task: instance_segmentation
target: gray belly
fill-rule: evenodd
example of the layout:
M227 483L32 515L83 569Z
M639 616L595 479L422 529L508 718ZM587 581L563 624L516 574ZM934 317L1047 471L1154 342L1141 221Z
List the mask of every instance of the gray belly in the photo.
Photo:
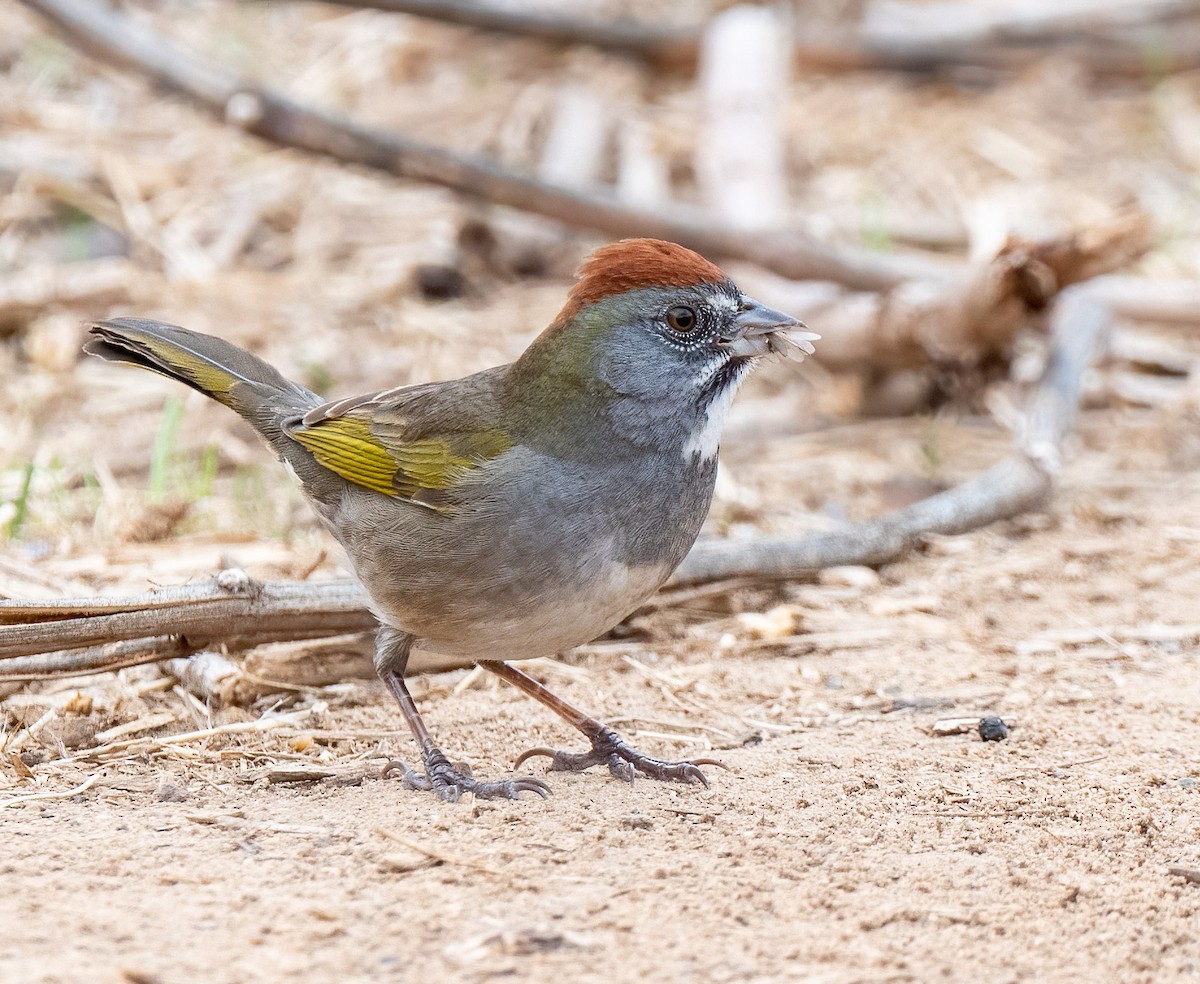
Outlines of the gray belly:
M532 461L532 451L505 454L497 466L484 469L463 492L464 504L445 514L357 489L348 492L333 523L383 621L422 640L419 648L451 656L510 659L549 655L594 639L632 612L658 589L690 549L708 510L715 468L684 461L677 453L623 469L600 469L547 459Z

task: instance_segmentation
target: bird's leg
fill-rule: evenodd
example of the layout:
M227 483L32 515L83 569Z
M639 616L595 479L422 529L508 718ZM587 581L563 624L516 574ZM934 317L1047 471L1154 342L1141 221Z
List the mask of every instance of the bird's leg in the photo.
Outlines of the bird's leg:
M594 765L606 765L615 777L632 783L638 773L657 779L701 783L707 788L708 782L699 765L710 765L727 768L722 762L707 758L676 762L661 760L641 753L627 743L618 733L559 697L537 680L508 663L501 661L480 661L479 665L500 677L548 707L584 734L592 744L588 752L573 753L541 747L528 750L517 759L515 769L531 757L543 754L551 759L550 770L580 772Z
M494 781L479 781L473 778L465 767L455 768L434 741L424 722L404 681L403 674L415 637L382 625L377 634L375 663L378 674L396 699L419 747L425 771L419 774L400 761L391 759L384 767L383 777L398 770L409 788L431 791L444 801L457 802L463 794L469 792L481 799L502 798L517 799L522 791L535 792L544 798L551 793L547 784L535 778L523 777Z

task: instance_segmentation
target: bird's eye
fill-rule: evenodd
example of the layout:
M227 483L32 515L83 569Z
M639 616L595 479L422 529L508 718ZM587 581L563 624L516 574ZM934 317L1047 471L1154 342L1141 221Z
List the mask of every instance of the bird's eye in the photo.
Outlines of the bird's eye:
M695 312L692 308L685 306L674 306L667 312L666 319L670 328L677 332L686 333L692 330L698 324Z

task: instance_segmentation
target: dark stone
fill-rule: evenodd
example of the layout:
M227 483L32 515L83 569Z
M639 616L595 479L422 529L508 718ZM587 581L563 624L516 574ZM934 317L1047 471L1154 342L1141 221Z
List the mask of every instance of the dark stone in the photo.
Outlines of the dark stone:
M415 268L414 274L417 287L424 299L431 300L444 300L460 297L465 289L465 281L461 272L453 266L442 264L421 264Z
M983 741L998 741L1006 739L1009 734L1008 725L998 716L986 716L979 721L978 731Z

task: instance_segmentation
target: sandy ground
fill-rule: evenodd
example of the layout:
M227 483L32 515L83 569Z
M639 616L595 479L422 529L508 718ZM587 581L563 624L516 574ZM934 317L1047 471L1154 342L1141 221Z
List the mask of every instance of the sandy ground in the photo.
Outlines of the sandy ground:
M209 738L194 756L163 752L62 771L51 789L99 777L84 794L6 809L1 873L13 890L0 895L0 966L5 981L537 980L1186 980L1200 972L1200 888L1170 870L1200 863L1197 648L1200 569L1195 560L1200 485L1195 476L1147 468L1156 452L1112 455L1113 442L1130 438L1112 414L1084 426L1099 446L1078 456L1063 494L1048 513L937 545L927 554L887 568L876 586L808 585L744 594L738 606L783 606L816 634L754 641L746 620L705 612L649 616L624 659L589 655L550 677L565 694L615 720L649 751L683 756L713 749L732 771L711 770L711 790L641 781L631 788L600 772L551 776L553 799L447 804L376 777L384 754L413 755L386 694L375 685L326 696L314 715L259 740ZM465 671L423 679L423 707L444 744L483 774L503 774L524 746L573 741L539 706L489 680L452 695ZM930 734L935 720L1000 713L1013 727L1007 741ZM350 779L291 784L262 779L262 763L354 764ZM1089 471L1107 465L1103 492Z
M709 789L642 781L630 788L602 772L550 776L552 799L448 804L379 777L386 759L414 752L388 695L368 679L284 692L228 708L202 701L154 668L0 690L0 978L4 984L428 981L1168 981L1200 978L1200 472L1195 368L1190 397L1179 373L1141 400L1095 385L1048 510L929 546L898 564L783 585L723 584L637 614L611 638L533 672L658 756L717 756ZM166 381L78 359L82 319L112 313L154 315L233 338L307 383L337 394L464 373L513 358L561 305L571 264L594 242L559 232L539 278L465 259L466 294L442 303L416 296L415 266L452 260L463 220L494 217L434 189L394 182L261 146L68 51L14 5L0 11L0 187L5 192L0 272L119 253L116 299L29 313L0 327L0 528L0 596L141 592L239 566L262 579L333 575L338 561L279 468L232 415L192 394L165 410ZM918 82L884 74L795 79L785 110L794 225L840 242L1003 219L1037 234L1106 221L1132 203L1151 217L1159 244L1136 273L1195 278L1200 77L1095 85L1068 63L1053 62L999 83ZM647 126L683 198L691 195L697 88L593 53L463 36L451 28L301 5L178 4L156 22L185 43L324 106L528 170L560 85L597 86L624 120ZM997 393L975 393L937 415L894 421L857 421L859 382L825 376L817 360L797 376L766 369L742 397L722 451L722 480L707 534L797 533L880 512L980 472L1007 452L1009 435L977 414ZM520 694L460 670L415 679L416 696L447 751L482 775L504 775L527 746L577 744L564 726ZM1010 737L985 744L976 732L937 736L937 722L1002 715ZM1160 333L1195 362L1194 331ZM128 727L125 744L97 754L105 729ZM225 729L175 744L173 734Z

